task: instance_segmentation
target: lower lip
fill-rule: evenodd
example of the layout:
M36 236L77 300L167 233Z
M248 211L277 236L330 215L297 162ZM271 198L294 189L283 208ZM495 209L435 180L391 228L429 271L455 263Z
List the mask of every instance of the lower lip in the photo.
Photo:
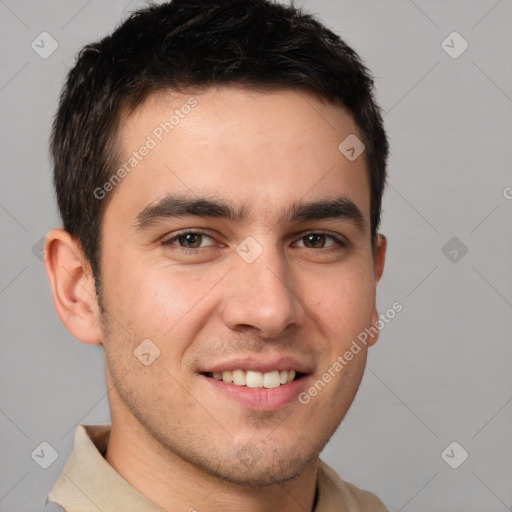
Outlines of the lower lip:
M295 400L298 402L298 396L306 387L308 375L304 375L297 379L289 383L271 389L263 388L252 388L245 386L237 386L237 385L201 375L208 385L212 386L213 389L236 401L245 407L262 411L270 411L280 409Z

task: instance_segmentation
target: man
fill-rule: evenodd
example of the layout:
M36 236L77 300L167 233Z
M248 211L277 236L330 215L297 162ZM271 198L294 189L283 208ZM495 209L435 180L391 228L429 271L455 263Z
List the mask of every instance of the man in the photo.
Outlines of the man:
M82 50L64 88L52 135L55 186L64 226L47 234L45 263L58 315L73 336L84 343L103 345L112 427L77 426L74 451L48 498L70 511L317 511L386 511L379 498L342 480L318 456L344 417L355 396L363 374L368 347L377 341L375 295L384 264L386 240L378 231L388 146L379 111L373 100L371 78L352 49L313 18L294 8L260 0L176 0L134 13L112 35Z

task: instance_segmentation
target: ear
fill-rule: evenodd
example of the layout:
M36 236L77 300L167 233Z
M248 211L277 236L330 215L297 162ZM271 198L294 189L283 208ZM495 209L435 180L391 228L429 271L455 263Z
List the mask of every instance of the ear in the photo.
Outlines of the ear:
M60 229L52 229L46 236L44 251L44 257L45 269L49 280L55 309L60 319L72 336L84 343L91 344L101 344L101 335L99 309L96 298L94 279L88 262L83 253L79 244L67 231Z
M381 234L377 234L377 236L374 247L373 259L375 290L376 291L377 286L383 273L385 261L385 256L387 245L387 240L385 236ZM379 315L376 307L373 309L371 327L375 327L377 322L379 319ZM368 341L369 346L375 344L379 336L378 332L369 336Z

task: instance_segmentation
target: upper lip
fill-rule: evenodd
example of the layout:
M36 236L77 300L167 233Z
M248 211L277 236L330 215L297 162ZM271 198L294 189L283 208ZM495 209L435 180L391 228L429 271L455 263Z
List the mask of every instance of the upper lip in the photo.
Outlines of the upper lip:
M209 365L199 371L201 373L231 371L238 369L256 371L265 373L277 370L294 370L298 372L306 374L311 373L311 365L308 364L292 356L285 356L269 358L264 358L261 356L249 356L232 358L228 360Z

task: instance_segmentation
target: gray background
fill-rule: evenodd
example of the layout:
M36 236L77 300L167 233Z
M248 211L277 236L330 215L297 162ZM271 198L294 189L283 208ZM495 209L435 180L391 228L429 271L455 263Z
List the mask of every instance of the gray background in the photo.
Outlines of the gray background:
M316 14L358 51L373 72L391 143L390 183L385 196L382 230L389 240L386 268L377 297L383 312L395 301L403 303L403 311L383 329L379 342L370 351L368 368L354 405L322 455L345 479L377 493L392 511L502 512L512 507L512 351L509 319L512 311L512 181L511 163L512 87L511 2L506 0L452 1L401 0L383 1L302 0L295 3ZM136 1L30 1L0 0L0 77L1 132L0 241L1 387L0 418L2 454L1 459L0 511L56 510L52 504L45 508L44 499L64 465L72 445L76 424L109 423L101 348L83 345L72 338L56 317L37 245L48 229L60 224L53 198L47 140L61 85L79 47L108 33L130 11L144 4ZM60 455L48 469L42 469L30 456L43 440L51 444ZM454 440L470 454L458 469L451 469L440 454ZM440 44L455 30L470 44L459 58L450 57ZM41 58L30 46L46 30L60 45L48 59ZM453 465L461 461L461 447L448 452ZM452 52L461 50L461 41L448 39Z

